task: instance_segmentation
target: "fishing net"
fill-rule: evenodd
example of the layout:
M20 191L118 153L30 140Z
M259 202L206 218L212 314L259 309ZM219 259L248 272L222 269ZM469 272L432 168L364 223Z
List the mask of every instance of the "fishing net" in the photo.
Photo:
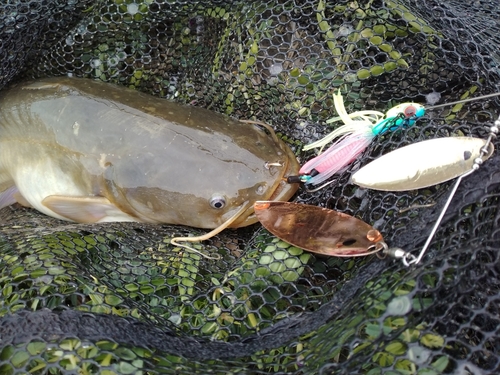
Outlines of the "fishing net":
M303 251L273 237L258 224L239 230L228 230L196 246L206 252L219 253L221 260L209 260L168 244L171 236L200 234L205 231L177 226L128 223L84 225L58 221L26 208L14 206L1 210L0 257L0 374L372 374L491 374L500 372L500 183L499 156L494 156L462 182L422 263L409 268L394 259L321 257ZM341 89L349 112L362 109L386 110L400 103L411 101L424 104L444 103L500 91L499 6L493 1L369 0L300 0L226 1L140 0L5 0L0 7L0 86L32 78L66 75L113 82L182 103L204 107L242 119L256 119L270 123L295 152L302 163L314 156L314 151L302 152L302 146L329 133L334 128L324 122L335 115L332 94ZM427 111L415 126L378 136L371 146L327 187L316 192L300 191L296 201L326 207L356 216L376 227L390 244L418 254L445 202L453 182L414 191L395 193L360 189L348 182L352 173L373 159L398 147L431 138L468 135L484 138L500 112L500 100L489 99Z

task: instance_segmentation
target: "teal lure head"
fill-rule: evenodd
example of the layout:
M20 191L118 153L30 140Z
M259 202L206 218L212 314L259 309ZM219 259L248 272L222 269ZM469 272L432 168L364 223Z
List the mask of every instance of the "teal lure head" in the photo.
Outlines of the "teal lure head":
M386 114L384 119L373 126L372 131L374 135L384 134L387 131L394 131L401 127L408 127L414 125L416 120L425 114L425 107L416 103L402 103L390 109Z

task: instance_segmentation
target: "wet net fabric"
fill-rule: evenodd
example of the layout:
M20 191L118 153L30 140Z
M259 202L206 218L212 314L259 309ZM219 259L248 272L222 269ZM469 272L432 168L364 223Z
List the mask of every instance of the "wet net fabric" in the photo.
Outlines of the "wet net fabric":
M404 374L492 374L500 372L500 183L499 156L494 156L463 181L421 265L407 268L399 261L372 256L365 258L324 258L302 251L274 238L259 225L223 233L199 245L200 249L221 255L221 261L208 260L169 245L170 237L205 233L194 228L128 223L81 225L54 220L27 208L13 206L0 211L0 374L8 374ZM350 1L302 0L234 1L116 0L96 1L6 0L0 6L0 87L26 79L66 75L109 81L172 100L202 107L243 119L256 119L271 124L304 164L315 152L301 152L302 146L323 137L333 129L324 122L335 115L332 94L341 89L348 112L367 108L384 111L406 100L433 105L500 91L499 8L493 1ZM465 135L485 138L500 113L499 99L490 99L428 111L413 127L379 136L373 144L329 186L317 192L299 191L297 201L335 209L361 218L382 232L387 243L417 253L425 241L444 204L453 182L409 192L393 193L361 189L349 183L350 176L364 164L393 149L425 139Z

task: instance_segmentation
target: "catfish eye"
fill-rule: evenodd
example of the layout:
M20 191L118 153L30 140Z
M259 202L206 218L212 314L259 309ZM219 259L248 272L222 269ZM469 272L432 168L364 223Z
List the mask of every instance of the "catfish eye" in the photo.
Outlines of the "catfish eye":
M215 195L210 200L210 206L215 209L221 209L225 207L226 203L226 201L224 197Z

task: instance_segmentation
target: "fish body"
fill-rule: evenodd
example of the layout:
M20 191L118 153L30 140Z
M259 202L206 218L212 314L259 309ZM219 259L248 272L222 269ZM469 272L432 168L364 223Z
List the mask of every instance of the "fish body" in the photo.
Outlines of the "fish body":
M237 213L241 213L229 227L240 227L254 223L253 203L260 199L287 200L296 192L298 185L284 183L287 174L298 172L299 166L291 150L274 135L255 125L244 123L205 109L182 105L122 87L87 79L61 77L41 80L16 86L0 93L0 208L18 201L56 218L80 222L130 221L179 224L202 228L217 228Z
M457 177L471 170L476 158L480 156L481 150L486 144L486 140L470 137L446 137L418 142L395 150L375 160L363 167L352 176L352 182L360 186L372 189L386 191L403 191L423 188L441 183ZM483 157L483 161L491 156L493 148Z

